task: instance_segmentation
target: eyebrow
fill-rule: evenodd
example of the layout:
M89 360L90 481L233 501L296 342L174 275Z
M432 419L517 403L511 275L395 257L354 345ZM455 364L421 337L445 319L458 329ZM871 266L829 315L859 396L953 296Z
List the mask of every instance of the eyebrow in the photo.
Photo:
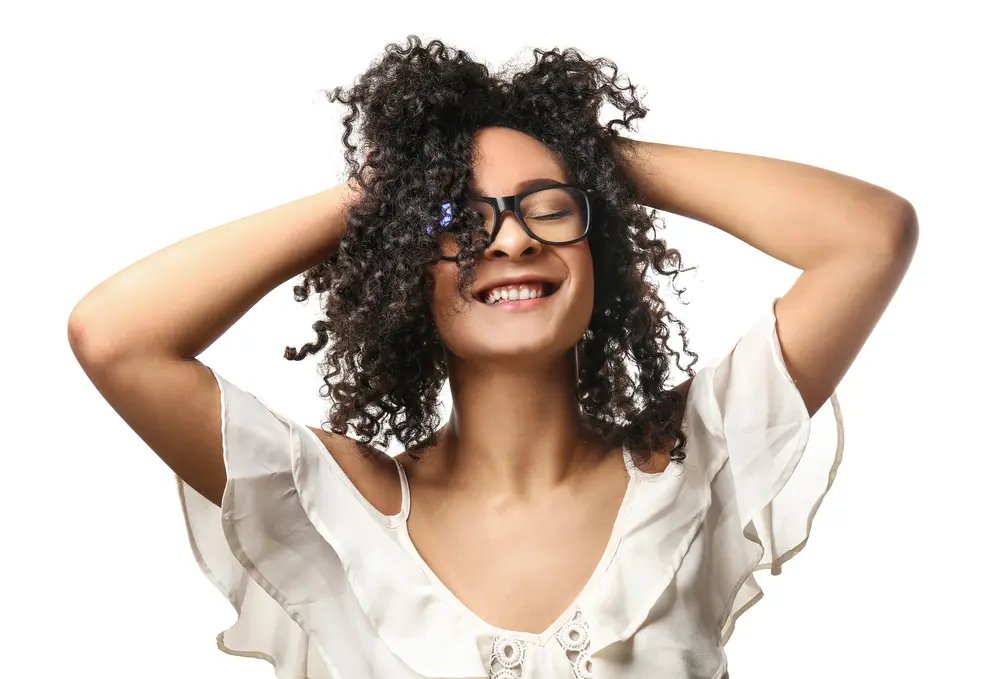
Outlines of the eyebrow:
M542 177L536 177L523 180L519 182L515 186L515 193L519 193L533 188L555 184L562 184L566 182L550 178ZM474 195L484 195L477 187L470 186L469 192Z

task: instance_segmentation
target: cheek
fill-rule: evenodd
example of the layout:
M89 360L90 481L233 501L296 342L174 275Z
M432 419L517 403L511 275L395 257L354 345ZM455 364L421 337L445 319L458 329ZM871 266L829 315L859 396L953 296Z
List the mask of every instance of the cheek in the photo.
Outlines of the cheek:
M574 282L574 293L573 307L571 313L575 321L574 326L582 332L588 327L593 310L595 297L593 261L589 247L585 241L579 247L565 252L564 262Z
M440 335L447 342L446 337L457 319L456 311L461 309L463 302L457 290L458 274L454 264L447 262L438 262L432 266L429 273L433 282L433 293L430 300L431 313Z

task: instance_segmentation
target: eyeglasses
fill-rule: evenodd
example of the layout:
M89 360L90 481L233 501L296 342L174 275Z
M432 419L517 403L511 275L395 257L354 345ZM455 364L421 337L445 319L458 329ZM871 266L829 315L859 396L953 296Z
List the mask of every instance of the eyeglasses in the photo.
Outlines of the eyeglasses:
M593 210L591 196L596 196L595 190L578 184L550 184L531 189L515 195L500 197L475 196L469 200L483 216L483 232L488 238L488 245L492 244L497 236L502 215L509 210L514 213L522 229L534 240L547 245L569 245L583 240L589 232ZM457 261L458 245L454 232L445 231L438 236L441 259ZM452 220L452 203L444 203L440 225L447 226ZM428 224L426 232L431 233L434 229Z

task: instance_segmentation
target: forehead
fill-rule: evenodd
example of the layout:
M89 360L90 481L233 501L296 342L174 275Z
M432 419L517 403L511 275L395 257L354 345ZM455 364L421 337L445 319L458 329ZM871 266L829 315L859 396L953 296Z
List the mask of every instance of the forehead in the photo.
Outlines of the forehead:
M471 193L492 196L511 195L528 188L539 180L568 183L570 178L558 156L540 141L520 131L502 127L488 127L478 131L473 139L474 159L470 188Z

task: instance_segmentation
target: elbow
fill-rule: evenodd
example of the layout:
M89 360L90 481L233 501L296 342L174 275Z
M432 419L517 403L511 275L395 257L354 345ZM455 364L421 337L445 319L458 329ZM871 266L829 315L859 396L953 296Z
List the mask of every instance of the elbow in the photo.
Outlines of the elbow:
M70 314L67 324L67 339L70 347L78 362L83 366L94 366L108 363L113 360L116 353L109 342L100 339L100 334L95 332L93 323L85 319L84 315L76 307Z
M915 207L908 201L896 196L881 218L875 230L877 234L875 246L880 254L899 260L909 261L914 255L919 238L919 222Z
M91 341L91 337L88 330L88 326L77 309L74 309L70 314L67 325L67 340L72 351L77 360L81 365L93 363L95 351Z
M897 252L909 260L915 252L919 238L919 221L915 207L908 201L904 200L903 204L899 209L893 239L893 244Z

